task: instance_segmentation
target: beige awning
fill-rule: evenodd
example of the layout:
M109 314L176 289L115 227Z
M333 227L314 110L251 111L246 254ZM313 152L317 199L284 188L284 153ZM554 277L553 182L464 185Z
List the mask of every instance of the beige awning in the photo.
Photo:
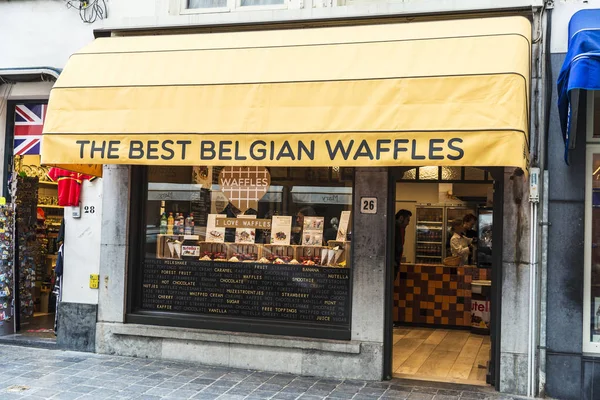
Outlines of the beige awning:
M491 166L527 167L531 24L523 17L498 18L235 33L100 38L72 56L52 91L42 141L42 163L72 169L104 164L315 166L396 166L400 165Z

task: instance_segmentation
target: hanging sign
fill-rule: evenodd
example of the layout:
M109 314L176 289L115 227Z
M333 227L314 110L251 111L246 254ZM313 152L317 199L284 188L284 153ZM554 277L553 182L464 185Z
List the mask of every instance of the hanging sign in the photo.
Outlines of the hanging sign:
M251 219L245 218L251 216L238 216L238 218L234 218L216 217L216 227L233 228L241 228L260 229L267 230L271 229L271 225L272 223L270 219Z
M263 167L224 167L219 174L219 184L223 193L233 205L243 213L249 209L257 210L259 201L265 194L268 190L271 182L269 171Z

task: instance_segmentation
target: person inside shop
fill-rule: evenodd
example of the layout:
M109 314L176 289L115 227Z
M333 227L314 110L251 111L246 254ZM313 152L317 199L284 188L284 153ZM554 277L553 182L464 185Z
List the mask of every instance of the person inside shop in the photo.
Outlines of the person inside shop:
M394 272L393 279L394 283L397 278L399 273L402 260L405 241L405 235L406 227L409 225L412 214L411 212L405 209L401 209L396 213L395 218L395 236L394 259ZM399 326L399 322L394 322L395 327Z
M473 256L475 248L474 247L477 243L477 239L478 235L476 230L473 229L476 224L477 220L476 216L473 214L466 214L463 218L464 235L468 238L472 240L472 241L468 263L470 265L472 264Z
M324 239L326 244L331 240L336 240L339 226L339 220L337 217L333 217L330 221L330 227L325 230L324 235Z
M461 265L468 264L469 256L471 253L471 245L474 240L465 236L465 228L462 219L457 219L452 222L452 228L453 234L450 240L450 244L451 252L452 256L461 257Z
M473 229L476 223L477 219L477 217L473 214L468 214L463 217L463 225L465 229L465 236L472 239L477 237L477 231Z
M271 240L271 230L269 229L258 229L257 228L256 233L255 243L260 244L270 244ZM265 215L259 218L264 219L271 220L273 216L278 214L273 210L269 210L264 214Z
M302 244L302 234L304 219L305 216L316 216L315 210L311 207L307 206L308 207L304 207L297 212L295 221L294 222L294 226L292 227L291 244L299 245Z
M394 269L394 274L393 278L395 282L398 275L400 269L400 265L402 261L404 245L405 243L405 235L406 227L409 225L412 214L411 212L405 209L401 209L396 213L395 218L395 246Z

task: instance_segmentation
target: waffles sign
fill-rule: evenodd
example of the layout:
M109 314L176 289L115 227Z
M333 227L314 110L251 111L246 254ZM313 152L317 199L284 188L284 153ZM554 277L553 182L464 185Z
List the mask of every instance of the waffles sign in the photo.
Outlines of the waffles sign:
M219 182L221 190L231 203L243 213L249 209L257 210L259 201L267 192L271 182L269 171L263 167L224 167L219 174Z

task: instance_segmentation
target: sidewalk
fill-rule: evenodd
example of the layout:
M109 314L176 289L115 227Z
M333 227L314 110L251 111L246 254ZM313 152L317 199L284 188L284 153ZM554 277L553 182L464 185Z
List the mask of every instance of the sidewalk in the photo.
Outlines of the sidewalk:
M273 399L290 400L351 399L355 400L400 399L430 400L487 399L494 400L518 398L499 394L488 388L465 387L456 385L400 380L381 382L347 381L302 377L293 375L210 367L196 364L114 356L4 345L0 345L0 400L17 399L143 399L152 400L156 399L243 400Z

